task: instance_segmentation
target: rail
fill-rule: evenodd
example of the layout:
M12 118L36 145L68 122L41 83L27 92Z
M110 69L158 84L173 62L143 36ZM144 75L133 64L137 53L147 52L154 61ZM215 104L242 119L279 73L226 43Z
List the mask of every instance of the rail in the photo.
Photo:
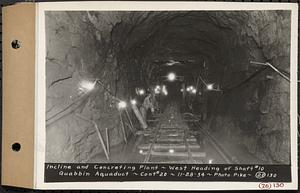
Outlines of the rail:
M230 153L224 149L210 133L204 128L202 126L199 122L200 121L195 121L196 126L200 128L199 130L202 134L208 138L210 142L213 147L219 154L222 158L227 164L233 164L235 162L240 162L237 160L233 161L231 158ZM191 113L185 113L186 115L190 115L195 118L198 119L198 116Z

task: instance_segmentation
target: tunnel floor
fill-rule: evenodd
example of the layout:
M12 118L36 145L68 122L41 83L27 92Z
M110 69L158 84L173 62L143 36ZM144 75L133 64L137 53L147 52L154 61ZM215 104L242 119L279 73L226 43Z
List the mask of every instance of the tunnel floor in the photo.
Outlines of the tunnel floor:
M152 123L152 126L147 129L137 131L135 135L131 135L126 143L122 143L111 148L109 161L102 152L92 158L89 162L124 163L182 163L186 164L190 163L207 164L228 164L244 162L254 162L259 163L261 162L241 148L235 148L229 143L223 143L216 138L201 126L198 121L180 112L179 105L175 102L170 102L166 107L163 113L148 121ZM246 159L239 160L233 155L224 150L224 146L232 150L237 154Z

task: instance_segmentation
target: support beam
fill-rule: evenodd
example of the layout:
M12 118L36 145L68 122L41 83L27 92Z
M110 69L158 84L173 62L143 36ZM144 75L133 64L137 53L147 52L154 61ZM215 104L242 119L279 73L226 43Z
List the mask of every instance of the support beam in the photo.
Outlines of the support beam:
M127 109L125 109L125 112L130 125L130 128L134 136L136 135L135 132L136 131L132 122L131 118Z
M83 120L84 120L93 124L96 131L102 147L104 151L105 155L108 161L109 159L109 154L106 147L101 133L96 122L85 117L84 116L77 113L75 115Z
M108 154L110 154L110 146L109 139L108 128L105 128L106 138L106 146Z
M121 128L123 135L125 143L127 144L127 139L126 135L125 128L123 121L122 115L120 111L119 110L119 115L121 126Z
M132 105L132 110L133 108L134 113L136 116L142 128L142 129L146 129L148 126L146 122L143 118L141 114L136 105Z

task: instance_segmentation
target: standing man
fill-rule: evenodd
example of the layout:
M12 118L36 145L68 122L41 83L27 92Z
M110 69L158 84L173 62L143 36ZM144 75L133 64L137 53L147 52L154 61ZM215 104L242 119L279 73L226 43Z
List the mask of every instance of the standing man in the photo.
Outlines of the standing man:
M150 93L148 93L143 102L142 107L141 105L140 110L141 114L145 121L147 120L147 113L149 109L150 109L153 114L154 112L154 108L152 94Z

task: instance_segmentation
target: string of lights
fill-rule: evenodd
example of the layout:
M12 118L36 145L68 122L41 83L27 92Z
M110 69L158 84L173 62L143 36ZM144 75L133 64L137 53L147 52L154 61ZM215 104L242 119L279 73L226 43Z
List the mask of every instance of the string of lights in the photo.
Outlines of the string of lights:
M114 99L118 101L117 108L119 109L123 109L127 107L127 103L125 101L118 98L109 90L101 80L97 79L93 81L84 80L79 83L79 91L84 93L85 94L62 110L49 118L45 121L48 121L67 110L81 100L85 99L85 96L89 93L94 89L96 84L98 84ZM250 61L251 64L255 64L260 65L267 67L269 67L274 71L284 78L286 80L290 82L290 78L284 74L278 69L274 66L267 62L263 63L264 62L260 62ZM211 91L220 91L224 92L229 91L236 87L238 86L235 86L222 90L218 88L214 88L214 83L207 83L200 74L199 78L204 85L206 86L206 90ZM155 94L159 94L168 95L168 92L165 85L156 85L154 92ZM178 80L178 76L173 72L171 72L166 76L168 81L172 82L176 80ZM192 94L196 94L197 90L198 89L193 86L188 86L185 91L192 93ZM142 88L136 88L136 93L139 95L145 95L146 91ZM137 100L135 99L131 99L130 102L131 105L137 105ZM244 84L243 83L257 74L258 73L255 73L239 84L236 85ZM181 91L183 92L182 88Z

